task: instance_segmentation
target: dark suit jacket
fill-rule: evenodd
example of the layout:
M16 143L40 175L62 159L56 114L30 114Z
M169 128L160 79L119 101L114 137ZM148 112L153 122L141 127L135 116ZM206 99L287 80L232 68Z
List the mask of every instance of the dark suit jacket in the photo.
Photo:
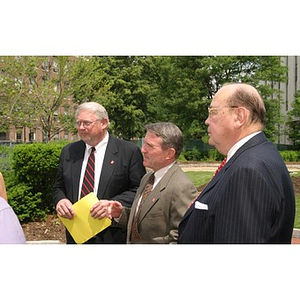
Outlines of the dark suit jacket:
M116 200L121 202L125 207L131 207L137 189L143 176L146 172L143 162L143 158L139 147L134 144L134 143L118 139L110 135L104 159L97 195L98 199ZM53 198L55 206L61 199L65 198L69 199L72 203L76 202L78 198L81 169L86 145L82 140L67 145L62 150L60 158L57 176L53 192ZM126 243L126 231L110 227L97 235L97 243ZM67 231L67 243L74 243L74 241Z
M179 243L290 243L293 230L295 211L295 198L292 183L287 169L279 153L272 143L268 141L263 133L259 133L240 148L221 170L209 183L185 215L179 226Z
M197 189L196 188L188 177L176 163L167 171L167 172L151 192L148 198L143 205L141 211L140 218L138 222L139 233L142 238L137 243L176 243L178 238L178 225L188 207L198 194ZM118 225L125 227L128 225L127 243L130 243L129 238L131 234L132 222L137 206L140 197L144 190L147 181L152 172L145 175L137 192L131 209L124 209L120 218Z

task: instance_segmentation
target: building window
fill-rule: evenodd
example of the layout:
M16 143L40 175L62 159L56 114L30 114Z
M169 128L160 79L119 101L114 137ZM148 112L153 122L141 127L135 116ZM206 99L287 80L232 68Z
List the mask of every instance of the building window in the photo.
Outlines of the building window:
M3 132L0 132L0 140L7 140L7 134Z
M19 129L16 133L16 141L18 142L22 141L22 132L20 132Z
M35 133L33 129L30 129L29 136L29 141L31 142L35 141Z

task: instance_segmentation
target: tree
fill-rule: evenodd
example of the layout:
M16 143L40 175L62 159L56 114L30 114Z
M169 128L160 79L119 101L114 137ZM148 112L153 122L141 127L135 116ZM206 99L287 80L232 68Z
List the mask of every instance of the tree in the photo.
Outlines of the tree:
M40 129L42 130L44 141L50 141L57 133L66 128L71 130L70 123L71 116L68 112L68 106L66 101L70 96L70 84L69 75L75 60L73 58L60 56L58 57L40 57L28 56L14 57L0 57L1 67L0 87L2 92L0 96L3 104L0 109L1 121L6 126L1 128L8 129L10 125ZM65 106L64 110L60 109Z
M151 88L144 73L144 62L148 58L140 57L113 57L81 57L73 73L72 79L73 83L73 91L74 103L80 104L85 101L94 101L100 103L107 109L110 119L112 132L122 138L128 139L143 135L143 126L146 120L146 110L148 98L148 94Z
M274 139L277 135L278 127L274 126L280 122L280 107L281 99L279 90L275 88L275 83L286 81L286 68L281 65L280 57L233 56L210 56L188 57L184 56L182 57L166 57L156 58L159 60L160 76L158 86L153 104L152 113L156 113L159 118L163 120L169 120L175 123L181 128L184 133L185 137L194 139L205 138L207 129L204 123L207 116L207 108L217 90L225 83L230 82L243 82L252 84L260 91L267 107L267 125L265 130L269 138Z
M295 145L299 146L300 144L300 91L297 91L294 102L292 104L292 109L288 114L288 123L289 129L288 134L290 139L293 143Z

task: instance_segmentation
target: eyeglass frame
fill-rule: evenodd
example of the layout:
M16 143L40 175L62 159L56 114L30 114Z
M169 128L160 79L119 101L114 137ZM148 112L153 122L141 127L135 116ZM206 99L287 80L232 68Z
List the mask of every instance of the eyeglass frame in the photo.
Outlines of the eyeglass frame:
M86 128L90 128L95 122L100 121L100 119L97 119L93 121L77 121L74 123L75 127L79 128L82 125L86 130Z
M215 110L219 110L225 108L237 108L240 106L230 106L216 107L210 107L210 106L206 109L208 109L208 114L209 116L213 115L210 113Z

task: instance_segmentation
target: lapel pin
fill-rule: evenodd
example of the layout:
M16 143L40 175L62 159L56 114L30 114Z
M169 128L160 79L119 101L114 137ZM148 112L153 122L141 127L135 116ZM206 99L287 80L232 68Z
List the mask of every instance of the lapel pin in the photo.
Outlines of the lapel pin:
M110 163L112 166L114 164L114 160L111 160Z
M152 200L152 203L154 203L156 199L154 198L152 198L151 202Z

